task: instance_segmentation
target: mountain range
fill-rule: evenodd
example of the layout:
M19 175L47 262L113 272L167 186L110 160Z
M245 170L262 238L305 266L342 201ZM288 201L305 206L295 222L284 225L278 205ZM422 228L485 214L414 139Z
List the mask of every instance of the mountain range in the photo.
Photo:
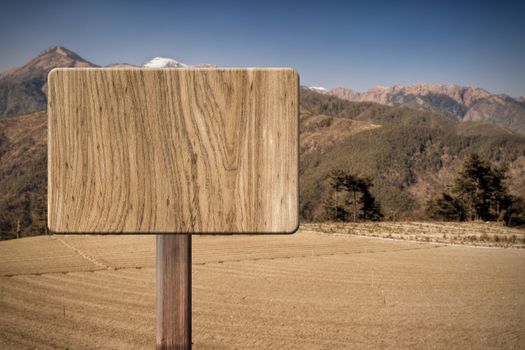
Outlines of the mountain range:
M37 56L22 66L10 69L0 73L0 115L15 115L24 113L28 113L44 109L47 103L47 76L50 70L56 67L95 67L97 66L83 59L75 53L60 46L55 46L47 49Z
M393 106L402 106L422 110L435 112L459 121L474 121L499 125L518 132L525 133L525 98L515 98L502 94L493 94L484 89L476 87L465 87L454 85L428 84L418 84L410 86L376 87L362 93L350 89L341 87L326 91L326 93L347 100L357 102L373 102ZM318 93L320 88L314 88Z
M410 86L377 87L361 93L348 88L341 87L329 90L322 87L308 87L313 91L334 96L354 102L372 102L392 106L402 106L422 110L435 112L459 121L474 121L499 125L518 132L525 133L525 97L515 98L502 94L493 94L482 88L435 84L418 84ZM47 90L46 81L48 72L55 67L96 67L96 65L82 58L75 53L63 47L55 46L49 48L22 66L0 73L0 115L14 115L41 110L46 107L46 96ZM156 68L213 67L207 64L190 66L171 58L155 57L143 63L142 67ZM125 63L115 63L107 67L138 67Z
M433 193L446 189L468 154L475 152L485 159L508 166L508 185L512 194L525 198L525 135L493 123L481 123L417 105L411 108L378 98L382 103L347 100L357 98L353 95L337 97L334 92L303 87L300 93L300 212L302 220L325 220L323 204L329 194L329 173L335 169L344 169L359 175L371 178L374 184L372 192L379 201L387 219L426 219L424 205ZM54 67L97 67L73 52L61 47L52 47L22 66L0 73L0 105L4 116L0 118L0 239L45 233L46 189L47 184L46 169L47 119L46 110L46 75ZM492 95L484 90L475 88L458 88L458 95L452 92L456 87L441 91L437 86L431 91L440 96L446 92L458 106L465 105L474 106L481 99L491 99ZM154 58L152 64L183 64L172 59ZM406 89L401 94L415 94L418 90ZM120 67L136 67L122 63L110 65ZM451 107L450 111L461 111L460 107Z
M61 46L54 46L47 49L31 60L23 65L0 73L0 115L4 116L15 115L34 112L44 109L47 104L47 76L50 70L56 67L98 67L98 66L82 58L75 53ZM147 61L141 66L148 68L172 68L195 67L212 67L212 65L200 65L190 66L170 58L159 57L155 57ZM138 68L139 66L123 63L116 63L106 66L116 68Z

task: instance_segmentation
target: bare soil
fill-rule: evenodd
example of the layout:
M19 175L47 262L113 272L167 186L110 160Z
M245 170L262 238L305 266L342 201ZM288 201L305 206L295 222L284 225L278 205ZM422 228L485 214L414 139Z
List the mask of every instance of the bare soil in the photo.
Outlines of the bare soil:
M380 238L390 226L376 228L378 238L348 234L348 228L333 227L333 233L322 233L316 226L306 225L296 234L285 236L194 236L193 243L193 327L194 349L336 349L369 348L405 349L525 348L525 249L478 247ZM0 349L153 349L155 341L155 236L86 236L47 236L0 242ZM453 224L440 224L438 230L446 230L448 236L457 227ZM393 236L401 229L397 225L389 228ZM332 230L326 224L322 230ZM404 223L417 226L421 223Z

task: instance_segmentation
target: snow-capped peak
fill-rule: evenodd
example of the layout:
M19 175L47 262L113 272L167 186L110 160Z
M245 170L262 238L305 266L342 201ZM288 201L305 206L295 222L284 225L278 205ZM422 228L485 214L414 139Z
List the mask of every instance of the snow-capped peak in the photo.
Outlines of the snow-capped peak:
M327 89L323 87L311 86L307 88L310 90L315 91L321 93L327 93L329 92L328 89Z
M143 67L150 68L182 68L187 67L187 65L170 58L158 57L156 57L148 61L143 64Z

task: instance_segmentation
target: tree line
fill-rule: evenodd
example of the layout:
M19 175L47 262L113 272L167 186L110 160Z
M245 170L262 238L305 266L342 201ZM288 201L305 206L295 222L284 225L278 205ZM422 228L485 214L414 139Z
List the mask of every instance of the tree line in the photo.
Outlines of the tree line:
M431 218L448 221L473 221L478 220L503 222L509 226L525 226L525 201L521 198L511 195L505 182L508 169L504 166L495 166L481 158L476 154L471 154L464 162L452 185L445 191L435 194L429 201L427 205L427 212Z

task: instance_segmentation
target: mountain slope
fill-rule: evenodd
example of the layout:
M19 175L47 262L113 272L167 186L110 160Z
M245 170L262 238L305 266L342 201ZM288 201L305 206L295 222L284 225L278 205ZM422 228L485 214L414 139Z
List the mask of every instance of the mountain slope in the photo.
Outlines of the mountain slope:
M367 102L348 102L335 97L303 89L301 93L301 173L300 202L302 218L308 220L323 219L323 203L329 188L327 178L332 169L343 168L360 175L372 177L374 184L373 192L382 204L386 217L392 219L425 217L423 209L427 200L433 192L443 189L450 183L465 156L472 152L477 152L484 158L509 165L509 186L515 195L525 196L525 137L498 126L470 122L460 123L432 112L414 110L402 107L393 107ZM334 131L323 125L330 125L326 121L313 130L309 125L320 115L332 117L334 121L344 119L353 122L360 122L375 126L334 140ZM317 143L304 143L312 138L312 132L325 134ZM341 130L336 129L336 134L341 134Z
M47 180L47 119L46 112L41 112L8 118L0 118L0 239L15 238L18 230L20 236L26 236L45 233L46 196Z
M37 56L22 66L10 69L0 74L0 115L13 115L32 112L45 109L47 101L47 76L50 70L56 67L94 67L95 65L85 60L73 52L59 46L55 46L47 49Z
M525 137L500 127L471 122L459 123L431 112L423 112L406 108L392 107L366 102L358 103L345 101L335 97L301 89L300 194L301 216L303 220L323 220L323 202L327 195L328 186L327 177L331 169L344 168L358 174L371 177L374 182L373 193L381 203L387 218L393 219L425 217L422 209L430 194L444 188L450 182L465 156L472 152L477 152L484 158L509 164L509 184L513 194L525 196ZM18 225L21 237L45 233L46 165L47 121L45 111L31 114L0 119L0 226L1 239L15 238Z
M500 125L525 134L525 104L522 98L515 99L506 95L496 95L478 87L463 87L452 85L428 84L418 84L412 86L376 87L362 93L347 88L337 88L330 90L329 94L351 101L358 102L368 101L393 106L403 106L416 109L435 112L460 121L478 121L486 123Z

